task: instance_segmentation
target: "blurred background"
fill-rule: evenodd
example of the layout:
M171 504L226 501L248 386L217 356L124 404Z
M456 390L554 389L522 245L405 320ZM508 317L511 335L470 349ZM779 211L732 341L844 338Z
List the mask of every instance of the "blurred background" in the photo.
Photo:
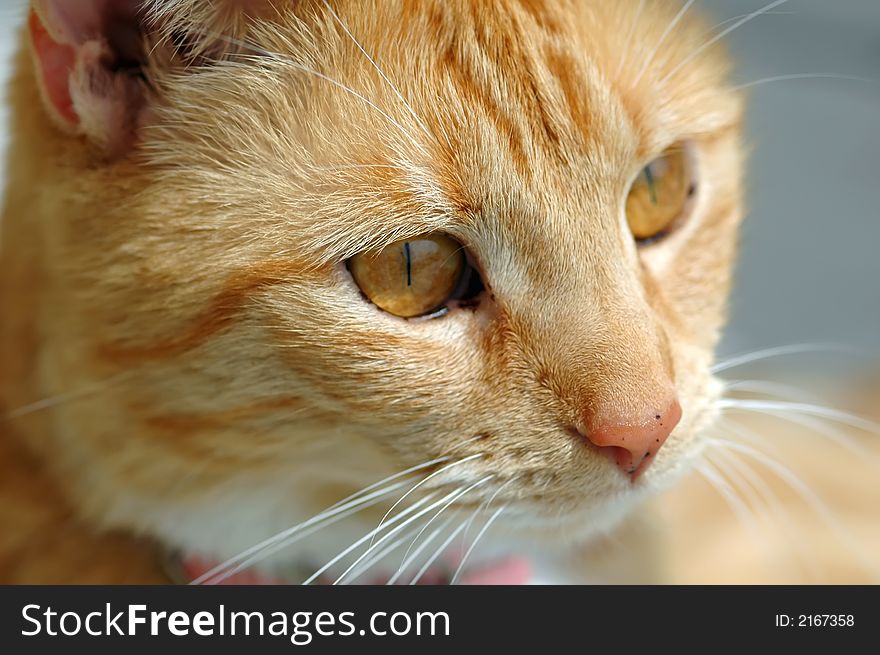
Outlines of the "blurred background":
M710 474L694 475L665 499L661 512L670 528L664 541L674 579L684 582L777 582L796 581L877 582L880 578L880 523L876 520L880 489L880 435L875 425L834 414L837 408L875 416L880 406L880 377L872 356L880 354L880 0L789 0L732 32L726 39L737 63L735 83L749 87L748 139L752 153L749 171L749 211L744 230L729 327L719 353L722 360L734 354L805 342L832 342L856 348L856 354L812 352L754 362L724 373L729 379L747 379L734 394L749 402L797 403L757 407L762 412L733 410L721 434L738 440L740 449L711 460ZM768 4L768 0L697 0L692 10L708 13L717 33ZM0 83L5 79L22 17L24 0L0 0ZM0 102L0 148L5 140L5 100ZM810 390L821 399L807 412ZM749 528L749 521L758 524L758 540ZM774 464L761 459L775 450ZM719 493L704 493L707 483ZM5 163L0 159L0 184ZM769 512L774 504L783 514Z

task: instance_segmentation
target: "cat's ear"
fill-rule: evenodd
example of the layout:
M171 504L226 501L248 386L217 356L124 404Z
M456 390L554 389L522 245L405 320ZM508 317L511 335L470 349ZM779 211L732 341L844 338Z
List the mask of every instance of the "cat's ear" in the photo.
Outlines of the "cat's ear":
M138 130L148 114L151 90L147 74L176 64L185 69L190 64L224 56L224 45L236 42L250 19L267 13L273 5L269 0L31 0L29 23L30 42L39 85L47 110L61 128L71 134L83 135L111 157L124 153L134 142ZM208 38L220 34L224 39Z
M28 25L32 51L38 82L47 110L61 128L70 133L84 135L109 154L114 156L129 147L145 104L146 91L140 71L145 59L140 0L33 0Z

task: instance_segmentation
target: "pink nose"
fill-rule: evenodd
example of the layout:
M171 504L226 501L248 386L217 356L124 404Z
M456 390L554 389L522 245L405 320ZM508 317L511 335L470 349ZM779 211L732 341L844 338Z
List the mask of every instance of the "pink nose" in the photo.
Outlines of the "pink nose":
M598 422L590 426L587 436L590 441L604 451L623 472L634 480L645 471L680 420L683 412L677 400L673 400L664 410L636 418L625 418Z

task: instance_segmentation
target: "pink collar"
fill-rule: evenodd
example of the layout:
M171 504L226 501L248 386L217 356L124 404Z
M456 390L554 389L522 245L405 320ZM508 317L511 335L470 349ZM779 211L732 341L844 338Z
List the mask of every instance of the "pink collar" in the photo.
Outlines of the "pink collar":
M528 561L520 557L511 557L478 567L461 578L461 585L525 585L530 581L532 571ZM179 575L173 576L188 584L214 569L219 562L197 556L179 558L177 569ZM279 578L247 570L235 574L216 584L227 585L284 585L290 583ZM441 585L449 583L453 571L438 565L426 573L420 580L420 584L429 585ZM383 579L373 579L368 584L385 584Z

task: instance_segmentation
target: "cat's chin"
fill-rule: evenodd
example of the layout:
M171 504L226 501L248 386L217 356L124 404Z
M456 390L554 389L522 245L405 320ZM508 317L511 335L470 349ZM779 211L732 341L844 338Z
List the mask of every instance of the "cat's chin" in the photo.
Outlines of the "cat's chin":
M541 542L548 541L560 544L559 538L563 538L562 543L586 543L597 537L612 533L653 494L648 491L639 489L610 500L561 511L554 511L546 507L536 508L524 507L517 510L509 510L505 517L505 527L526 539Z
M527 538L542 541L557 541L561 536L565 543L585 543L599 537L611 534L646 502L672 488L691 470L702 449L699 440L693 447L656 467L633 484L628 481L620 483L615 491L598 498L585 498L581 501L556 504L552 503L538 503L511 507L504 513L504 525Z

